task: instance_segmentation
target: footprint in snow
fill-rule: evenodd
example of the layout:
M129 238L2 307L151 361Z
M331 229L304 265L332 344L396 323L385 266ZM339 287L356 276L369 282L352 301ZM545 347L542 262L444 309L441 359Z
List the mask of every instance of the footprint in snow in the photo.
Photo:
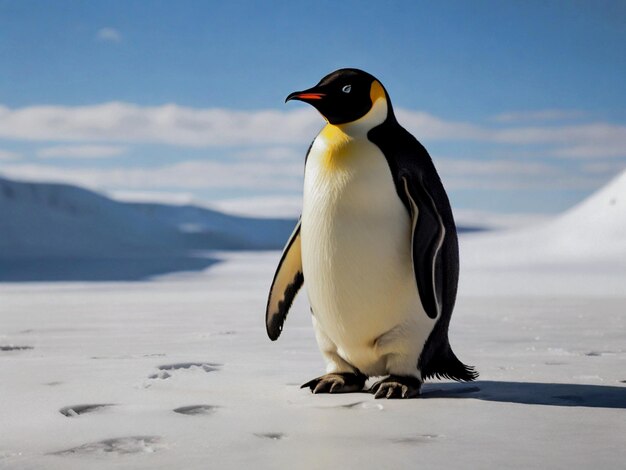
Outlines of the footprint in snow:
M222 364L203 362L184 362L180 363L176 363L157 366L158 372L148 376L149 379L167 379L171 377L173 371L193 369L199 368L208 373L208 372L219 371Z
M81 405L67 406L60 409L59 412L67 417L76 417L80 415L90 413L101 410L105 408L113 406L112 404L83 404Z
M19 351L28 350L32 350L33 348L32 346L16 345L0 345L0 351L4 352Z
M584 353L585 356L592 357L597 357L602 356L602 352L598 351L591 351Z
M586 353L584 353L585 356L592 357L599 357L603 356L619 354L619 351L611 350L604 350L602 351L590 351Z
M275 440L281 440L287 437L286 436L286 435L282 433L268 432L270 433L255 433L254 435L257 437L264 439Z
M83 455L112 454L117 455L147 453L152 453L163 449L167 446L163 445L159 436L130 436L128 437L113 438L86 444L61 451L55 452L51 455L70 455L74 454Z
M419 435L411 436L407 437L392 439L391 440L392 443L399 444L420 445L421 444L431 443L440 438L441 436L434 434L421 434Z
M337 409L365 409L384 410L384 406L379 403L372 403L365 401L359 401L357 402L349 403L340 405L330 406L323 406L318 408Z
M213 405L191 405L189 406L185 406L177 408L173 410L176 413L187 415L206 415L214 413L218 407Z
M182 363L178 363L163 365L157 367L159 370L166 371L184 369L190 369L196 367L201 367L205 372L218 371L221 364L212 363L204 362L184 362Z
M160 371L160 372L152 374L147 377L150 379L167 379L171 377L171 373L170 375L167 371Z

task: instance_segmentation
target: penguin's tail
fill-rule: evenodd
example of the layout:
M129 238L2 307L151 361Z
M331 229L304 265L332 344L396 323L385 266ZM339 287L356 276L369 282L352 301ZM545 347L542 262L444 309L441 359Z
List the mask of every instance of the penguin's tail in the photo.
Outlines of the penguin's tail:
M473 381L477 379L479 375L473 366L468 366L462 363L456 356L448 344L443 353L435 354L428 363L422 367L422 377L424 380L429 378L448 379L459 381Z

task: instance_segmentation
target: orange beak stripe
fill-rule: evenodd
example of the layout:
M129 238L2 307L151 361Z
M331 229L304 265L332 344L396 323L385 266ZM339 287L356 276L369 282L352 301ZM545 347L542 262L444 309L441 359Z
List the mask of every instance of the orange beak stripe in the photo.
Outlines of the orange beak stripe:
M322 99L325 95L320 93L303 93L295 96L294 98L302 99L307 100L318 100Z

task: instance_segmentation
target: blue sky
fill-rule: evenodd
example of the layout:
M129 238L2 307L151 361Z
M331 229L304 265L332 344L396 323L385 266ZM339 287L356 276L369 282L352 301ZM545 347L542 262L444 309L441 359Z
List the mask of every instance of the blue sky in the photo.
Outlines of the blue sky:
M305 2L113 1L105 2L0 0L0 174L21 179L65 181L123 196L201 201L234 211L293 215L298 209L304 152L322 123L315 111L300 103L282 103L289 92L310 86L333 69L347 66L363 68L377 76L386 85L403 124L428 147L448 189L453 205L459 212L544 213L564 210L626 168L626 53L626 3L619 1L559 1L357 2Z

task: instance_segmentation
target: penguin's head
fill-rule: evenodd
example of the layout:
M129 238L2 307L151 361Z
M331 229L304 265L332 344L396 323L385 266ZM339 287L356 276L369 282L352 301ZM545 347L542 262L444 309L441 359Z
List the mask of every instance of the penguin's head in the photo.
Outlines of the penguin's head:
M392 110L388 102L388 97L382 84L373 76L368 73L357 69L347 68L337 70L327 75L316 85L309 89L292 93L286 98L286 102L292 100L299 100L310 104L316 108L330 124L337 125L352 123L359 120L370 113L376 104L380 107L384 105L385 118L388 110Z

